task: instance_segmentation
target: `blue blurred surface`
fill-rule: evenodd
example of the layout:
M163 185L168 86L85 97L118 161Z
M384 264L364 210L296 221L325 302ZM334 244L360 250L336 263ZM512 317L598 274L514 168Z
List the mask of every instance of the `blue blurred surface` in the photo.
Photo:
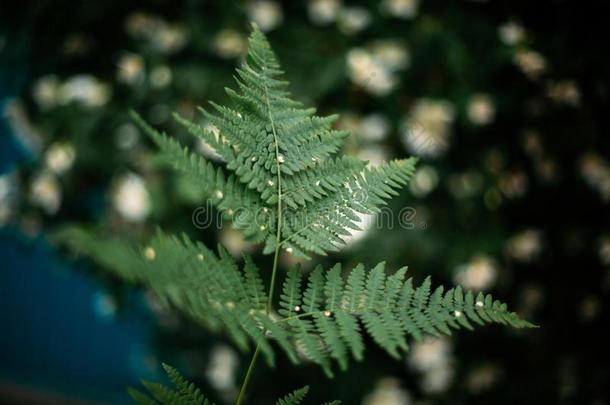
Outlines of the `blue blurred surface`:
M89 276L87 269L78 268L61 258L43 238L27 239L15 228L0 228L0 402L6 403L1 396L2 388L18 386L20 392L34 392L43 398L48 393L59 394L61 398L81 399L117 404L130 402L125 390L126 385L138 385L139 377L150 378L157 362L152 356L150 348L153 324L140 294L128 294L126 306L128 312L115 316L108 308L109 294ZM10 171L19 163L31 159L27 149L16 139L4 114L0 114L0 175ZM4 110L16 88L4 73L14 71L0 64L0 112Z
M28 385L36 389L50 390L67 396L93 399L114 403L126 403L125 386L138 384L138 378L151 372L146 370L147 346L151 341L150 320L140 297L132 297L128 307L137 309L121 315L119 319L106 316L96 308L100 292L99 286L95 286L85 272L72 269L41 239L30 241L20 238L15 231L5 230L0 232L0 257L2 261L0 279L0 379L14 383Z

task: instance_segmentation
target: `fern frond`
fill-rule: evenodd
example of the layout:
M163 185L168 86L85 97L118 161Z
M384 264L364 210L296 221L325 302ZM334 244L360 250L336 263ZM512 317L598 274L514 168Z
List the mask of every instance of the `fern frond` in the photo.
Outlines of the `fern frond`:
M309 390L309 386L305 386L292 392L276 402L276 405L300 405L303 400L307 394Z
M280 301L280 307L290 309L294 304L303 303L300 313L290 310L281 314L286 316L285 328L312 361L317 362L330 374L327 358L335 359L343 370L347 367L348 351L358 360L362 359L364 349L362 325L369 336L392 357L399 357L402 352L408 350L407 337L411 336L419 341L425 335L451 334L452 329L473 329L473 324L499 323L521 328L534 326L507 310L507 306L488 295L465 292L459 287L449 290L443 295L443 288L439 287L431 294L431 284L429 276L419 287L415 287L411 278L405 280L406 267L389 276L385 272L385 264L381 263L367 272L362 265L356 266L350 273L344 288L339 266L332 267L323 280L321 269L317 268L308 276L307 287L304 292L300 286L301 275L295 272L288 275Z
M239 222L249 224L243 230L248 238L265 242L265 253L273 252L279 242L276 234L278 209L282 210L285 217L280 230L283 247L300 257L309 258L309 253L323 254L338 250L352 230L358 230L359 214L373 213L407 183L414 171L415 159L393 161L372 169L366 167L367 162L352 157L334 156L342 146L349 133L331 129L338 116L317 117L314 109L306 108L292 98L276 57L263 33L255 25L249 40L248 57L236 74L237 90L225 89L233 105L229 107L212 103L209 110L202 109L202 118L219 131L213 131L195 122L176 116L177 121L190 133L205 142L216 151L232 174L228 176L202 157L191 153L177 142L157 132L136 116L136 120L178 168L195 176L207 193L207 197L226 213L240 210L247 216Z
M195 385L187 380L175 369L167 364L163 364L163 368L173 385L173 389L162 384L148 381L142 381L149 394L148 395L132 388L128 390L129 394L138 404L143 405L165 404L170 405L212 405Z
M143 130L157 145L161 150L162 156L176 168L200 185L206 198L222 211L226 218L232 220L233 227L243 232L247 239L256 242L262 241L275 231L275 223L273 214L269 209L264 209L264 202L258 194L248 189L236 179L234 175L227 176L221 168L216 167L210 162L206 161L204 157L190 152L188 147L183 146L176 140L169 137L165 134L157 131L151 127L136 113L132 113L132 117Z

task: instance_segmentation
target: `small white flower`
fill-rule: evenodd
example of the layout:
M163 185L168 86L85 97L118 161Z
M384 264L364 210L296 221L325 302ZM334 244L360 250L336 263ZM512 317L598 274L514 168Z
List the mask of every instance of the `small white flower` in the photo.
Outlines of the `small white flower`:
M280 164L285 162L285 160L284 156L280 154L279 156L278 154L277 160Z
M332 313L331 312L330 310L326 310L325 312L324 310L324 314L326 317L330 317Z
M378 141L382 140L386 137L388 133L390 128L390 124L388 119L384 116L380 114L371 114L364 117L361 121L356 134L366 141Z
M513 58L514 63L518 66L527 77L533 80L538 78L546 71L547 67L547 63L544 57L539 53L535 51L527 49L519 49L515 54Z
M32 93L33 98L40 108L44 110L51 108L57 105L59 101L61 84L57 76L53 75L47 75L38 79L33 86Z
M339 29L344 33L349 35L354 34L366 28L370 24L371 16L368 10L362 7L352 6L354 7L344 7L340 12L338 22Z
M331 23L336 20L338 13L340 9L340 2L337 0L308 0L308 14L310 19L314 24L319 25L326 25Z
M52 173L44 172L37 175L34 179L30 187L30 197L33 203L41 207L47 214L52 215L57 212L61 204L62 199L60 185L56 178Z
M491 257L484 255L476 255L467 263L458 266L457 271L454 277L455 282L469 289L480 291L489 289L495 282L498 275L498 271L496 263Z
M152 206L149 193L142 178L134 173L128 173L118 180L117 184L113 193L112 199L114 207L119 214L129 221L133 222L137 222L145 220L151 212Z
M475 306L480 308L484 307L484 303L481 301L476 301Z
M118 61L117 79L121 82L132 85L141 83L144 79L145 72L144 59L139 55L131 53L124 53Z
M527 229L510 238L507 243L507 251L510 257L519 261L526 262L531 262L539 256L542 250L542 235L541 231L534 229Z
M502 42L507 45L516 45L520 43L524 40L525 36L525 30L523 26L513 21L509 21L501 25L498 30L499 36Z
M285 250L289 253L293 253L293 248L291 247L289 247Z
M462 312L458 310L457 310L455 311L454 312L454 316L457 318L462 316Z
M152 247L149 246L144 249L144 255L147 260L151 261L155 260L156 256L156 252L155 251Z
M224 197L224 193L222 191L218 190L216 190L214 194L217 199L222 199Z
M491 98L485 94L475 94L469 99L467 110L468 116L471 122L476 125L486 125L493 121L495 114L495 106Z
M424 99L417 101L404 121L402 125L402 140L407 150L414 154L422 156L437 157L445 153L448 148L450 133L451 135L451 125L455 117L455 108L450 102L443 100Z
M150 82L152 87L159 88L163 88L167 86L171 83L172 77L172 72L170 68L165 65L155 67L150 74Z
M412 180L409 184L410 191L417 197L423 197L427 195L434 190L437 186L439 181L439 177L436 169L432 166L421 166L416 172Z
M68 104L72 102L78 103L86 107L100 107L104 105L109 101L111 94L111 89L109 85L90 75L84 74L71 77L62 84L59 94L59 100L60 104Z
M247 10L249 19L257 23L261 30L266 31L270 31L280 25L283 19L283 13L278 3L267 0L254 0L249 3Z
M198 261L204 261L204 257L203 254L198 254L197 257Z
M58 175L60 175L70 169L75 159L75 151L73 146L68 143L53 143L47 150L45 154L45 164L48 169Z
M118 127L115 133L115 140L116 146L120 149L124 150L128 150L134 147L137 143L140 137L140 133L138 127L131 122L127 122Z
M382 0L380 7L382 11L394 17L404 19L410 19L414 18L417 14L419 5L419 0Z
M268 180L267 184L269 185L267 186L271 186L270 187L274 185L274 182L272 180Z
M219 391L227 391L235 389L235 375L239 362L238 356L234 350L228 346L224 345L218 345L213 347L210 353L210 360L206 372L206 376L212 386Z
M316 186L319 186L321 182L319 181L321 180L317 180L315 183Z
M297 312L301 311L301 307L297 305L297 306L294 307L294 311Z
M397 378L391 377L383 377L376 385L373 391L364 398L361 405L413 405L410 394L400 386L400 382Z
M247 43L246 38L241 34L233 30L225 29L218 33L213 40L213 47L221 58L234 58L242 55L246 51Z

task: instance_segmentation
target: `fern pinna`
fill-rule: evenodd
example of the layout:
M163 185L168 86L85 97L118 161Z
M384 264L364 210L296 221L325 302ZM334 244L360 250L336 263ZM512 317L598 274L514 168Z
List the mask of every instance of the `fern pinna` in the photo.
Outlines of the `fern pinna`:
M363 359L365 334L394 358L408 349L408 336L420 341L424 335L450 334L452 330L495 322L519 328L532 326L489 295L466 293L459 287L445 291L442 286L432 290L429 278L417 287L406 275L406 267L387 275L384 262L369 270L360 265L344 271L339 263L328 270L319 266L306 275L297 266L289 269L282 284L277 311L274 295L280 250L305 258L339 249L351 230L358 230L359 215L373 213L408 182L414 171L415 159L395 160L370 169L365 161L346 156L335 157L348 134L331 128L336 116L320 117L291 98L277 60L263 33L254 25L250 39L247 59L237 71L237 91L226 89L233 107L212 104L210 110L201 110L202 119L215 126L213 130L178 116L177 120L191 133L212 147L224 162L224 168L213 164L166 135L158 132L136 115L135 119L159 147L163 156L200 184L207 197L248 239L264 245L264 252L274 254L270 286L265 288L260 270L249 256L245 256L242 268L222 246L215 252L187 237L168 236L159 231L146 248L130 249L117 242L101 243L109 250L115 250L120 260L109 261L102 247L87 234L74 230L67 233L74 246L87 252L121 276L148 285L164 301L185 312L210 330L226 332L237 346L244 350L255 347L254 355L237 401L241 403L259 352L273 366L278 347L295 364L308 360L318 363L329 377L336 368L346 369L350 358ZM156 401L175 404L174 398L192 398L195 403L204 403L201 396L177 380L178 391L148 385ZM298 391L282 403L297 403L303 393Z

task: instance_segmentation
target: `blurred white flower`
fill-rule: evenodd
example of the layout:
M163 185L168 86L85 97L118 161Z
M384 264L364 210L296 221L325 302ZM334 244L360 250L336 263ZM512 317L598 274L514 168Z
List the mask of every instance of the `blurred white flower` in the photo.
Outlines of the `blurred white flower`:
M325 25L329 24L333 22L337 19L338 13L340 9L341 4L339 0L308 0L308 11L309 17L312 22L317 25Z
M448 188L452 195L459 199L471 197L475 195L481 191L484 181L483 177L479 172L473 171L467 171L463 173L450 174L448 182Z
M387 149L382 146L375 145L373 146L368 146L361 149L356 152L357 157L368 162L368 167L376 167L387 161L389 153L388 153Z
M61 204L62 198L60 184L54 175L45 171L36 175L30 186L30 199L34 205L41 207L47 214L52 215L57 212Z
M409 184L410 190L412 194L418 197L424 197L436 188L438 184L439 178L438 174L435 168L431 166L420 166L417 170L413 178Z
M18 186L16 180L16 175L13 173L0 175L0 228L10 221L14 213L18 197Z
M412 403L411 397L407 391L400 387L400 382L397 378L391 377L383 377L376 385L373 391L363 399L362 405L411 405Z
M164 65L160 65L153 68L150 74L150 83L152 87L157 88L163 88L167 86L171 83L172 77L172 71L168 66Z
M280 25L283 19L283 13L279 4L274 1L266 0L255 0L248 3L247 10L248 17L258 25L262 31L270 31Z
M610 201L610 164L596 153L589 153L580 158L580 169L581 175L590 187L594 188L600 195L605 202Z
M455 108L450 102L443 100L435 100L423 98L417 101L411 110L409 115L403 120L402 129L402 141L408 151L416 155L422 156L437 157L445 153L448 148L451 125L455 117Z
M341 8L338 19L338 24L339 30L345 34L351 35L363 30L370 24L371 16L369 12L366 8L354 6Z
M383 0L380 5L381 11L391 16L404 19L410 19L414 18L417 14L419 6L419 0Z
M492 287L495 283L498 276L498 270L496 262L491 257L484 255L475 255L470 260L470 261L457 267L454 277L455 283L461 285L462 287L476 291L485 291Z
M394 89L397 83L397 78L377 59L373 57L371 53L361 48L355 48L350 50L347 56L348 73L352 81L370 93L377 96L382 96L387 94Z
M151 47L163 53L173 53L178 51L184 47L187 41L187 35L183 27L175 24L171 25L161 18L142 12L136 12L128 17L126 21L126 31L134 37L143 39L149 43Z
M363 117L358 128L356 135L362 139L368 141L379 141L384 139L387 135L389 131L389 120L381 114L377 113L373 113Z
M117 182L113 192L112 199L115 210L124 218L128 221L133 222L139 222L145 220L150 213L152 208L150 196L145 184L143 178L136 174L132 173L128 173L120 178Z
M32 96L34 100L42 110L45 110L54 107L59 103L60 93L60 88L61 84L57 76L53 75L47 75L40 78L34 83L32 91Z
M140 84L144 79L145 72L144 71L144 59L139 55L131 53L124 53L119 60L117 64L117 79L121 82L128 84Z
M515 198L522 197L526 193L528 189L529 179L527 175L523 170L516 169L501 174L498 181L500 189L505 196L509 198Z
M233 349L225 345L215 345L210 352L210 358L206 372L206 376L213 388L220 391L225 391L233 389L235 386L235 373L239 364L239 358Z
M479 93L471 96L468 103L467 112L469 118L472 123L476 125L486 125L492 122L495 116L496 108L495 110L495 105L489 95Z
M69 143L62 143L56 142L49 146L49 147L45 153L45 167L57 175L61 175L71 168L74 162L76 153L73 146Z
M412 346L407 359L409 366L415 370L415 371L422 372L439 369L446 365L449 361L451 357L451 344L447 338L426 337L422 342L415 342Z
M542 235L541 231L533 229L527 229L510 238L507 243L507 252L510 257L517 260L525 262L529 262L538 257L542 249Z
M520 43L524 40L525 36L525 30L522 25L513 21L508 21L500 26L498 29L498 33L501 40L504 44L512 46Z
M448 339L444 337L438 338L427 337L423 342L415 343L412 347L407 359L407 362L410 367L422 375L421 385L424 392L431 394L439 393L448 389L452 382L454 376L452 349Z
M228 29L223 29L213 38L213 47L218 54L220 56L224 58L233 58L238 57L245 53L247 46L247 40L243 35L236 31Z
M556 102L572 106L577 106L580 104L581 98L580 90L577 85L573 80L559 80L561 81L550 83L547 87L547 94L549 98Z
M154 36L151 39L151 43L160 51L164 53L174 53L184 48L187 42L187 34L184 28L179 25L171 25L163 24L160 29L156 31Z
M67 104L75 102L87 107L99 107L104 105L109 101L111 94L111 89L109 85L100 81L92 75L82 74L70 77L60 86L59 99L60 104Z
M607 266L610 265L610 237L606 237L602 238L599 244L598 256L602 264Z
M536 79L542 75L546 71L547 63L544 57L538 52L528 49L522 48L515 53L513 57L514 62L529 79Z
M228 226L224 226L221 230L219 238L220 242L233 256L237 258L241 258L244 253L253 251L255 246L252 242L247 241L244 237L242 232L241 232Z
M466 377L465 384L469 391L476 394L484 391L492 387L498 380L501 374L501 370L497 366L491 365L482 365L471 370Z
M133 148L137 143L139 139L140 135L139 129L136 125L131 122L126 122L117 128L115 135L115 141L116 145L119 149L126 150Z
M380 62L385 68L391 71L395 71L407 68L410 62L410 55L406 47L399 42L394 40L378 40L370 44L369 48L374 58Z

